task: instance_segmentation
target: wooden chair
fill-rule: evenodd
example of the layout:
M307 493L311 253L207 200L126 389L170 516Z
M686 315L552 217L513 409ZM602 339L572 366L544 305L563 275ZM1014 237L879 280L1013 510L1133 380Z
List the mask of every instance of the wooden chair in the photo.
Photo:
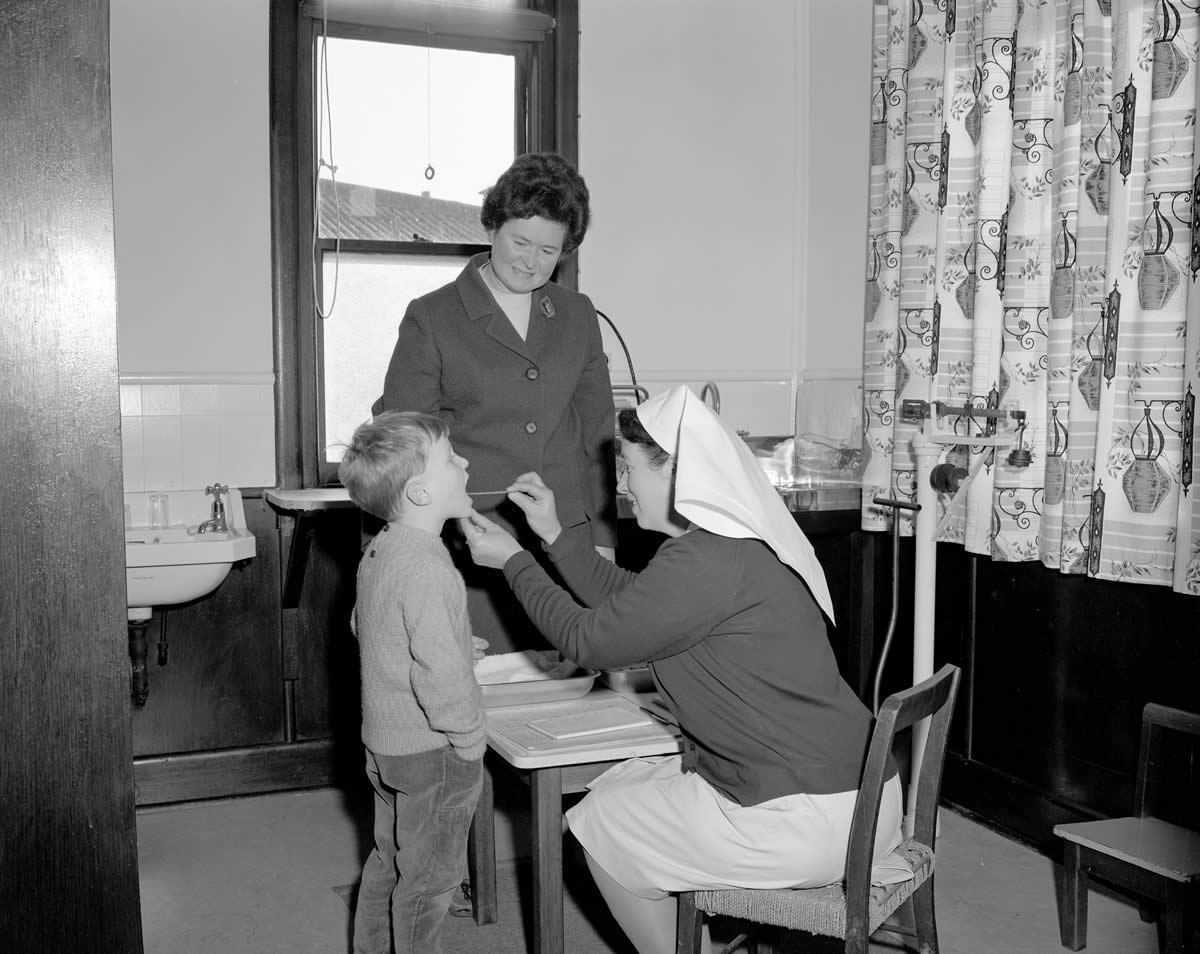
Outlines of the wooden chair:
M676 954L699 954L703 915L722 915L740 920L844 939L846 954L868 954L870 936L905 902L912 898L917 936L922 954L937 954L937 940L934 913L933 877L937 806L948 734L960 673L959 668L948 664L919 685L887 697L879 711L866 760L851 827L844 883L816 889L767 890L737 889L686 892L679 895ZM914 836L906 840L899 849L911 864L916 877L900 884L871 886L872 856L883 786L896 733L927 717L932 717L923 756L914 809ZM889 924L889 930L913 933Z
M1059 910L1061 943L1072 952L1085 948L1088 878L1093 875L1155 901L1162 913L1161 949L1169 954L1200 950L1200 944L1188 947L1189 929L1200 925L1200 921L1193 921L1200 909L1200 800L1200 715L1149 703L1143 711L1133 816L1054 826L1054 834L1064 839L1065 882ZM1143 919L1153 920L1157 911L1143 906ZM1186 824L1175 824L1163 819L1163 814Z

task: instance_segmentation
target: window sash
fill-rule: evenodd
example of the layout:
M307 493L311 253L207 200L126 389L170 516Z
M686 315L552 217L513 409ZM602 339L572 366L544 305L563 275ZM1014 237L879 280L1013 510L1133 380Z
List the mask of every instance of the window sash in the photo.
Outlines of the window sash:
M382 26L348 22L354 3L328 0L328 17L321 21L321 0L306 0L303 16L283 3L272 4L271 133L274 308L277 364L276 406L277 476L280 487L313 487L337 483L334 468L324 467L322 333L315 306L322 276L313 270L327 250L338 244L344 252L416 255L464 255L486 250L486 246L326 239L313 243L315 138L314 117L317 39L323 26L334 36L518 55L515 77L516 152L555 150L575 161L577 150L578 0L528 0L528 7L491 9L516 20L550 25L552 33L539 28L535 40L505 29L438 26L439 33L409 22ZM363 7L378 8L433 9L466 8L457 13L479 13L481 8L461 3L396 0L358 0ZM557 278L573 288L573 259Z
M500 6L442 0L306 0L301 5L302 15L333 27L369 30L376 37L383 31L404 31L438 38L456 45L463 40L495 39L525 43L541 43L555 28L555 19L550 15L520 6Z
M456 251L430 252L429 243L421 243L410 253L399 253L390 243L356 242L353 249L343 242L339 254L337 304L330 318L316 321L317 354L323 356L317 367L320 403L317 424L318 474L323 484L336 483L338 462L327 460L330 445L346 443L350 436L350 427L369 417L372 403L380 396L397 331L409 300L455 279L468 258L485 246L458 246ZM327 248L319 259L318 300L325 302L324 277L333 270L332 249ZM414 274L403 270L435 260L441 274L426 275L414 283ZM329 338L336 342L335 352L340 362L326 362L323 358ZM370 370L368 382L350 365ZM329 394L330 378L337 382L335 394ZM419 282L432 280L433 284L422 288ZM385 268L382 274L375 271L377 265Z
M374 240L322 238L316 244L318 262L323 254L337 250L347 254L360 253L370 253L416 255L434 255L438 256L457 255L470 256L489 249L488 244L420 242L397 242Z
M439 242L377 241L320 237L314 243L311 238L315 196L310 192L306 202L302 202L302 215L306 221L302 269L310 269L312 291L306 294L302 275L300 294L300 321L311 326L309 357L305 361L314 373L301 376L301 399L311 411L310 424L303 429L310 435L302 445L304 485L337 485L337 464L325 460L328 446L323 323L316 311L315 302L324 300L324 257L331 253L409 256L467 256L486 250L489 246ZM514 90L515 154L528 151L532 122L527 110L533 78L535 53L528 44L498 40L459 40L443 36L432 36L396 29L383 31L365 26L329 23L326 35L379 42L389 42L512 55L515 59ZM308 98L309 110L303 118L311 146L301 167L301 183L312 183L316 165L315 98ZM316 79L322 23L313 20L308 42L311 59L308 76L311 82ZM382 377L377 384L382 391Z

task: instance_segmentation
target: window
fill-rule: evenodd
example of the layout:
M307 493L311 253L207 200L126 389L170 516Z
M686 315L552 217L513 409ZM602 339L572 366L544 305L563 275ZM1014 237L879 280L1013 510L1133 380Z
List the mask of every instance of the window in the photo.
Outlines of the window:
M551 14L576 16L576 0L558 0L549 11L490 3L446 4L423 0L404 0L385 9L364 0L309 0L296 21L294 169L296 227L291 250L276 208L277 260L295 255L295 276L277 264L276 318L280 347L279 478L285 486L333 485L343 445L379 396L399 325L409 300L453 280L470 256L489 247L478 216L484 192L518 154L544 148L574 154L574 123L561 130L554 104L574 100L574 49L578 31L569 29L571 49L564 49L564 33ZM278 202L286 202L287 159L277 157ZM287 43L277 18L272 24L276 51ZM286 83L275 82L272 96L287 95ZM284 138L273 128L277 148Z
M317 40L317 236L312 255L322 387L318 445L322 470L340 462L342 446L379 396L398 325L408 301L454 279L469 255L488 246L479 218L483 192L508 166L516 154L516 77L528 70L515 54L439 49L408 44L319 36Z

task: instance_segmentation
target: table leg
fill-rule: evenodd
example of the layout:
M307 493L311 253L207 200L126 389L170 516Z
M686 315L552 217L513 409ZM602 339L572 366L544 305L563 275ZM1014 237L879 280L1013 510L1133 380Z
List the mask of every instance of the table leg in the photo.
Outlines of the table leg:
M1063 845L1064 883L1060 909L1060 937L1062 946L1072 951L1082 950L1086 945L1088 886L1088 875L1083 860L1081 847L1077 843L1067 842Z
M1161 913L1164 940L1163 951L1167 954L1186 954L1188 949L1186 927L1188 920L1185 914L1185 905L1188 895L1185 887L1178 883L1169 883L1166 887L1166 894Z
M478 924L489 924L498 921L494 821L494 792L492 776L486 756L484 760L482 789L472 822L468 843L468 873L471 883L471 896L474 920Z
M534 906L534 951L538 954L564 954L562 804L562 769L557 767L535 769L530 778L532 803Z

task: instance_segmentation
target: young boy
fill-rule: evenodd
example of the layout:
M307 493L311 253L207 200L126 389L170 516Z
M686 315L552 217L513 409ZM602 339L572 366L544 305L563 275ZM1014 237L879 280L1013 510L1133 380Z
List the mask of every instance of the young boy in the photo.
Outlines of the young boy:
M473 669L473 645L463 581L439 535L446 520L467 516L473 507L466 493L467 461L453 452L446 426L436 417L414 412L386 412L356 429L339 469L339 477L357 506L388 522L365 550L357 574L357 601L351 622L360 644L364 743L367 775L374 790L374 847L363 868L354 921L354 954L441 954L441 926L454 890L461 882L467 834L482 784L482 759L485 749L485 716Z

